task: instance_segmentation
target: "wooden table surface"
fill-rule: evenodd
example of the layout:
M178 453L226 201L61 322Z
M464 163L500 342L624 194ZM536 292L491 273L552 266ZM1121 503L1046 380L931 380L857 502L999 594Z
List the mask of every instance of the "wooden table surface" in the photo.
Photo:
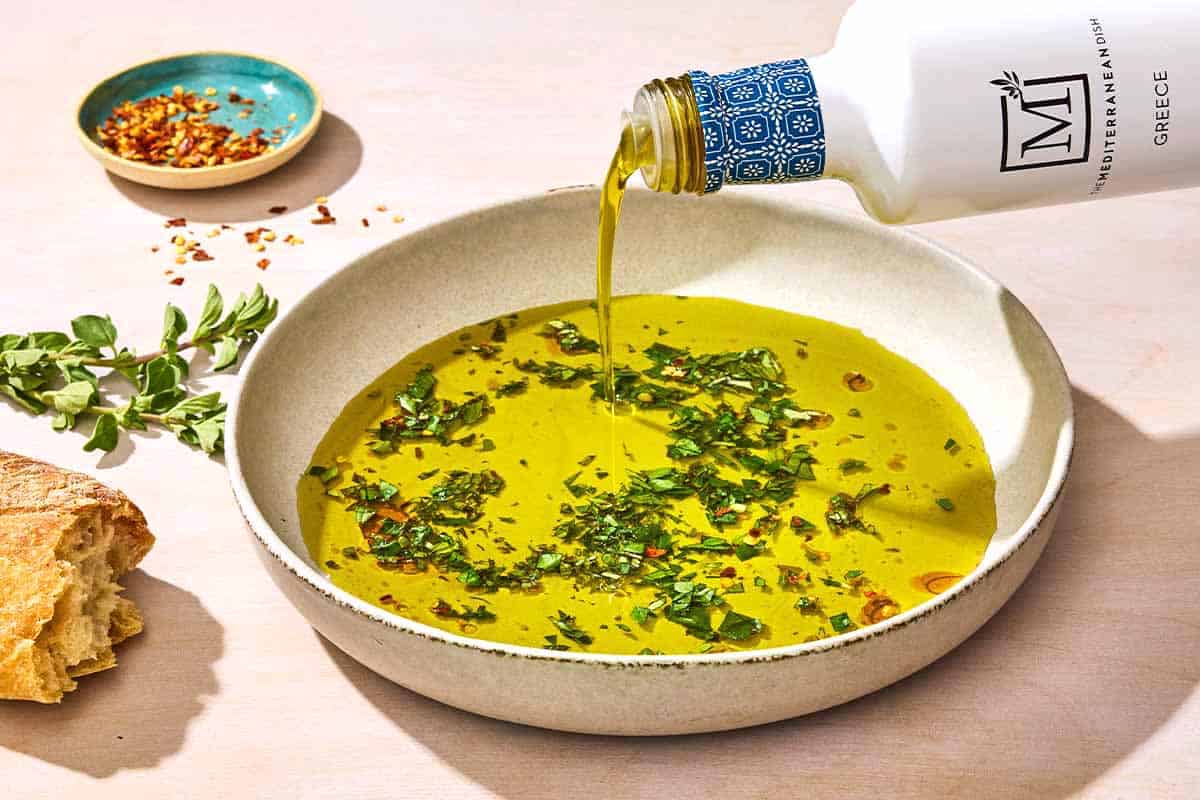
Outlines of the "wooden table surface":
M0 406L0 446L94 473L140 503L159 539L128 591L145 608L147 632L119 649L120 668L88 679L57 708L11 703L0 708L2 797L600 797L1141 798L1200 797L1200 550L1196 477L1200 472L1200 256L1200 192L1189 191L923 225L920 232L976 260L1026 302L1056 341L1076 388L1079 448L1059 527L1030 579L994 620L943 660L891 688L823 714L740 732L658 740L595 738L527 729L458 712L399 688L359 666L318 637L268 580L231 499L222 462L190 451L168 436L142 435L109 456L85 454L80 433L56 434L45 419ZM262 282L287 305L323 275L389 239L481 203L599 179L615 141L618 113L645 80L695 67L728 68L825 50L846 2L670 3L295 2L285 5L17 3L5 12L0 87L5 103L0 211L6 242L0 274L0 330L59 329L80 312L110 313L130 343L154 344L167 299L194 315L210 279L229 292ZM145 189L107 175L80 149L71 127L74 104L91 83L129 64L162 54L199 49L235 49L274 55L305 70L325 93L328 115L309 149L285 169L245 186L194 194ZM203 242L216 260L181 268L186 284L172 287L163 273L173 265L163 218L185 215L200 236L219 222L254 227L275 204L292 209L269 225L307 240L256 254L236 232ZM849 188L832 182L761 189L773 195L858 209ZM339 225L314 228L308 204L326 194ZM216 389L236 390L236 376L201 380Z

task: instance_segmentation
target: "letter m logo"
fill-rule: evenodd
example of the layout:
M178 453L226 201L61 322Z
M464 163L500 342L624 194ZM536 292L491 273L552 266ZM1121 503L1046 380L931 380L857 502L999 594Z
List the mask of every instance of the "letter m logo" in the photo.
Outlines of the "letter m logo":
M990 82L1001 88L1002 142L1001 172L1085 163L1089 159L1092 119L1089 81L1086 74L1062 76L1021 81L1015 72L1005 72L1004 77Z

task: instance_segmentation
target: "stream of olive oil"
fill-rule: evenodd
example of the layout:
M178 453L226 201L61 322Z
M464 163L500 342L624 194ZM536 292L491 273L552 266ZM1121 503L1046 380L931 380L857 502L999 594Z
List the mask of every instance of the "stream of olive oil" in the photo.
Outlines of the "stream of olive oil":
M638 170L632 127L626 124L601 188L597 249L596 279L597 285L596 308L599 333L598 338L604 376L605 397L609 399L610 408L615 414L616 408L614 396L614 364L612 346L611 315L612 291L612 265L616 231L627 181Z
M811 480L796 480L794 495L774 506L779 525L754 537L761 504L732 510L738 519L716 530L696 496L674 501L673 554L688 581L715 588L723 603L712 611L713 628L730 609L762 621L762 632L743 640L702 640L660 612L639 623L637 609L649 607L663 591L632 578L615 590L596 590L569 576L547 572L533 586L489 591L467 585L461 572L377 561L346 493L359 482L385 481L399 490L390 508L430 494L455 470L493 471L506 485L483 505L480 519L444 528L474 564L512 565L539 553L578 554L584 546L554 536L555 527L610 488L615 457L621 484L634 472L669 467L685 470L699 459L672 459L666 452L674 416L669 408L636 408L615 418L583 379L565 387L542 381L545 373L527 372L531 360L601 369L597 353L566 354L543 331L550 320L573 322L586 336L597 336L596 317L585 301L525 310L505 319L506 334L498 345L490 324L468 326L421 347L362 390L344 409L312 455L327 477L303 476L298 487L299 518L311 555L336 585L388 611L455 633L516 644L608 653L689 653L773 647L822 638L913 607L976 567L995 529L994 478L980 437L961 405L926 373L859 332L826 321L720 298L629 295L613 300L612 335L622 346L617 361L640 370L649 366L642 352L660 342L701 355L769 346L776 354L795 404L823 415L785 431L787 447L806 446L816 460ZM399 412L392 395L432 364L437 397L459 402L486 392L493 410L444 445L433 439L408 441L382 456L372 448L373 431ZM864 501L859 513L873 531L837 531L827 523L832 497L883 484L891 490ZM698 391L686 404L709 410L721 401L741 409L746 395ZM553 621L561 613L571 616L589 642L568 640ZM752 478L728 457L719 468L723 477L736 482ZM724 552L685 549L707 539L720 536L731 544ZM495 619L462 619L444 611L482 607ZM731 549L748 541L766 546L745 561ZM503 388L520 379L529 380L525 390L511 394ZM594 487L594 494L577 495L580 486ZM613 426L621 444L612 453ZM647 571L656 555L646 548Z

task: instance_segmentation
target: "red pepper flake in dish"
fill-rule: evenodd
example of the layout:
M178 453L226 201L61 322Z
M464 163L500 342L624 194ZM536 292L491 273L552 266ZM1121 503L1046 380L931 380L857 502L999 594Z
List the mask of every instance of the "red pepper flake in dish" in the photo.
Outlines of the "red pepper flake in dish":
M179 286L183 285L185 279L181 275L172 279L170 283L175 286Z
M366 217L362 218L361 223L364 228L369 227L369 221Z
M261 270L267 269L271 262L268 258L264 258L256 262L256 266Z
M210 261L214 260L212 256L207 253L204 249L198 248L193 251L192 255L193 261L199 262Z
M288 209L288 207L284 205L276 205L278 206L273 206L268 209L268 213L277 215L285 213Z
M179 227L185 227L187 223L186 219L182 217L167 219L164 224L164 227L168 228Z
M170 95L163 94L137 101L129 100L115 107L104 123L96 128L97 141L106 150L123 159L160 166L192 168L239 162L261 155L272 148L260 130L242 137L229 127L211 122L208 115L220 105L181 87L175 87ZM186 224L181 218L177 226Z

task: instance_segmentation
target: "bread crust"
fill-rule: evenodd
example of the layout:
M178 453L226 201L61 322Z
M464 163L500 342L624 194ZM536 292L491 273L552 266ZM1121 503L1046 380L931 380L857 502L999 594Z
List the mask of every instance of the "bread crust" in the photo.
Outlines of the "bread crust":
M88 476L0 450L0 698L59 702L64 692L75 688L74 677L113 667L117 662L110 646L142 630L142 618L135 605L126 598L109 596L112 609L107 621L107 645L77 663L67 664L61 652L56 652L57 638L75 621L68 617L78 613L79 597L72 597L76 568L66 547L72 542L76 551L84 551L98 535L112 536L103 555L111 574L106 583L128 572L138 564L155 542L142 514L123 493L108 488Z

